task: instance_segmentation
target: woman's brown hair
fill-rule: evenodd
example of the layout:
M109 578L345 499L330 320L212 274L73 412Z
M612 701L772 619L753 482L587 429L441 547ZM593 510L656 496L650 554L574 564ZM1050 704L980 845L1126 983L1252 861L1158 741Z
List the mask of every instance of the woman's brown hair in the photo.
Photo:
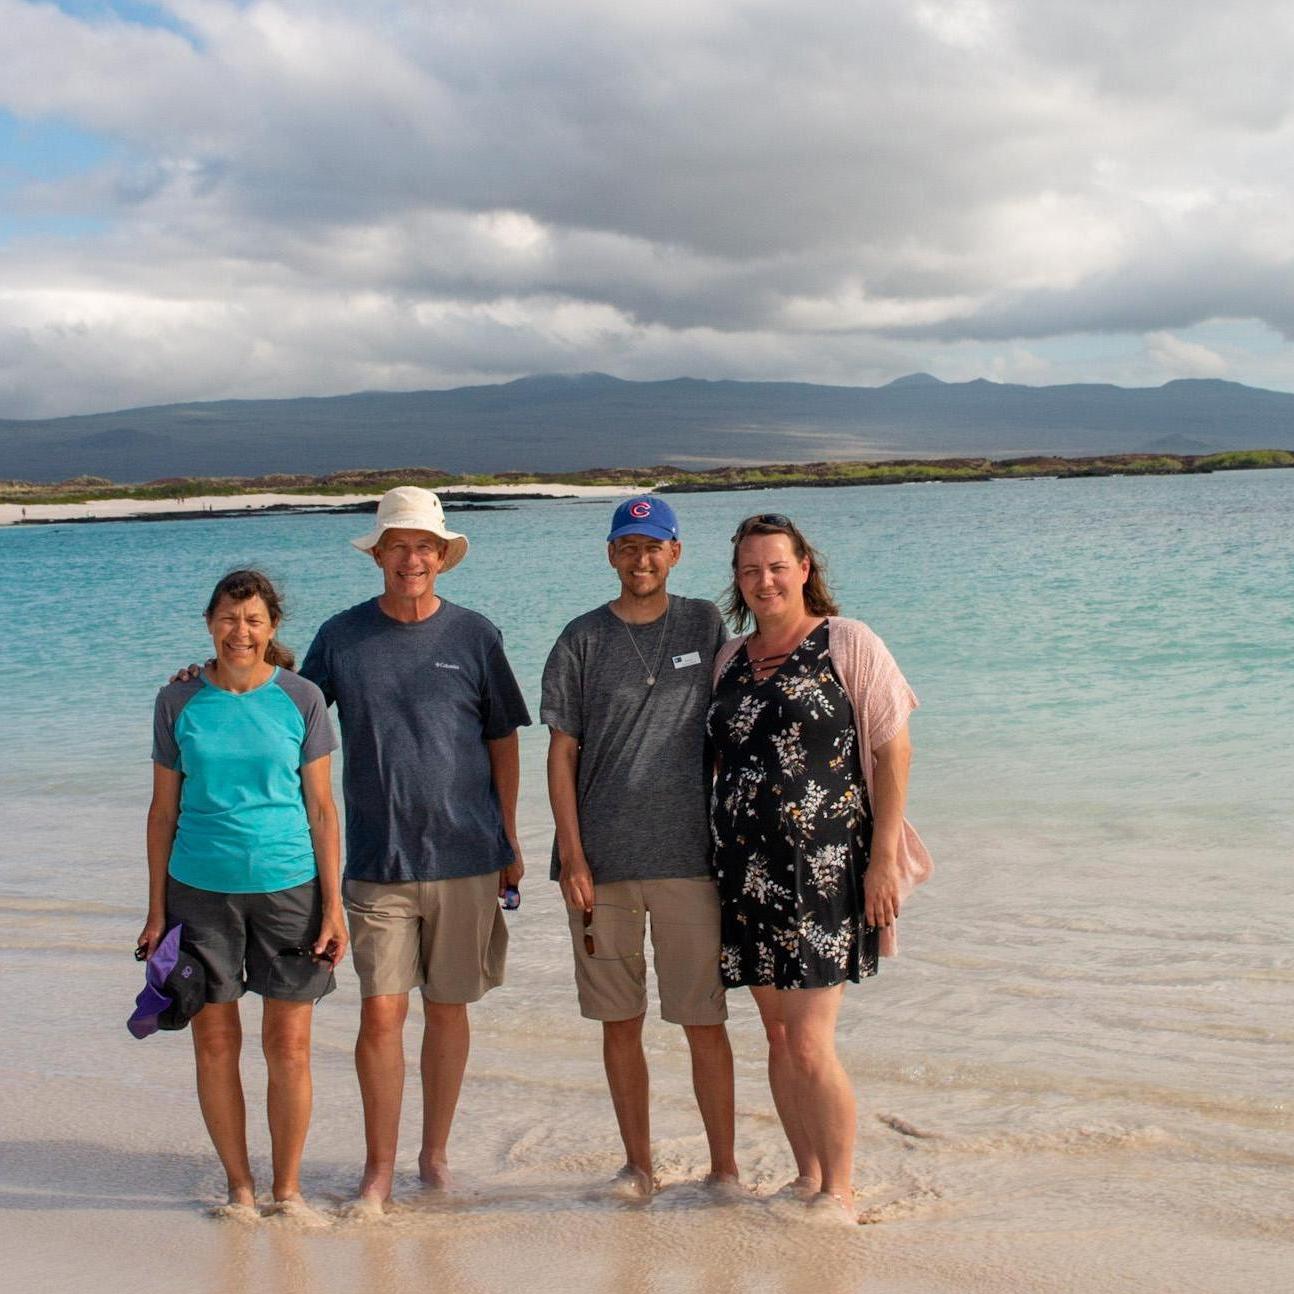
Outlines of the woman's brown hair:
M767 513L750 516L741 523L732 538L732 581L720 603L721 610L737 633L747 632L753 620L753 615L741 594L737 577L739 548L742 541L754 535L783 534L788 537L797 561L809 558L809 573L803 592L806 611L811 615L826 616L839 614L839 609L827 584L825 559L807 540L800 530L783 514Z
M210 622L220 602L226 597L238 603L254 597L260 597L269 613L272 626L277 630L284 617L282 598L271 580L263 572L253 569L238 569L229 572L217 583L205 611L205 618ZM273 636L267 645L264 658L268 664L291 670L295 668L295 654Z

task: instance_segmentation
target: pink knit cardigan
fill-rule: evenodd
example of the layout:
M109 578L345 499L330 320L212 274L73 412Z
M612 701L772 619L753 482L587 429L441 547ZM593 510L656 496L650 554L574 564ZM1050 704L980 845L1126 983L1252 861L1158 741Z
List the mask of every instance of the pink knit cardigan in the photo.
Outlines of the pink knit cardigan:
M829 655L851 703L862 756L861 763L870 805L874 803L875 748L883 745L899 732L919 702L881 638L860 621L839 617L827 617ZM903 819L898 846L901 903L915 887L929 877L934 866L930 854L913 826ZM730 639L717 651L713 679L715 684L746 638ZM892 957L898 950L896 925L880 930L879 954Z

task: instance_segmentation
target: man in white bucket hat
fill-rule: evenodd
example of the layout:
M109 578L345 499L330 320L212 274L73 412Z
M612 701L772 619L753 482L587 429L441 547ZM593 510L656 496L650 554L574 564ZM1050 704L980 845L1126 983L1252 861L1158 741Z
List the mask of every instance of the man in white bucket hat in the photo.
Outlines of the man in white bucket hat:
M354 547L374 555L386 531L404 529L429 533L445 541L446 548L439 573L446 572L459 564L468 551L468 539L463 535L449 530L445 523L443 506L435 492L419 487L406 486L393 488L383 496L378 505L375 528L365 535L350 541Z
M371 555L383 575L383 593L330 619L319 630L300 670L338 707L343 735L347 851L345 889L354 960L364 1000L355 1055L365 1116L367 1157L359 1197L379 1208L391 1195L404 1082L403 1028L411 989L420 989L425 1010L422 1058L423 1128L418 1170L424 1183L440 1190L450 1186L446 1147L469 1049L468 1005L502 981L507 936L497 896L519 882L523 869L515 822L519 772L517 728L531 721L496 627L482 616L441 598L435 583L468 553L467 538L447 528L440 499L430 490L405 485L389 491L379 503L374 529L351 543Z

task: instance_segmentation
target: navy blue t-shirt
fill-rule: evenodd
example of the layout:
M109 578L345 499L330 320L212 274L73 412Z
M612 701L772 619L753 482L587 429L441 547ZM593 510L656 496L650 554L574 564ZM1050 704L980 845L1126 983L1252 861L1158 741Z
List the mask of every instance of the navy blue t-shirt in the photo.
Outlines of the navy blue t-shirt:
M299 671L337 705L342 735L346 816L346 878L376 882L425 881L474 876L503 868L513 861L492 779L486 742L504 737L531 720L504 651L500 632L486 617L443 600L436 613L424 621L404 623L385 615L374 598L329 619L319 630Z

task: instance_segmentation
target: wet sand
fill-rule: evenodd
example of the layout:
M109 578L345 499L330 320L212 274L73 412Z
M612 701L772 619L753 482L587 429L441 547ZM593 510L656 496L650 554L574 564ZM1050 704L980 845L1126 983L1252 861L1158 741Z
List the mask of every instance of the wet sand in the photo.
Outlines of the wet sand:
M1014 1092L940 1072L888 1071L866 1059L872 983L850 992L841 1042L860 1091L857 1208L870 1225L850 1224L833 1210L819 1213L776 1193L795 1175L764 1084L761 1032L748 999L734 993L731 1025L738 1071L738 1154L747 1191L715 1194L703 1184L707 1158L680 1032L649 1016L646 1039L653 1080L654 1136L661 1189L647 1204L625 1203L606 1189L621 1160L600 1067L597 1029L577 1016L555 886L529 885L520 923L514 920L509 984L473 1008L473 1052L451 1149L458 1187L452 1196L423 1193L414 1173L420 1103L410 1063L395 1202L384 1216L354 1216L349 1207L362 1156L362 1128L351 1054L359 998L351 969L316 1012L316 1109L302 1183L315 1217L213 1217L223 1182L197 1112L187 1034L131 1040L123 1027L138 975L124 950L139 916L129 905L5 900L0 928L4 948L6 1056L0 1079L0 1239L12 1288L133 1290L159 1279L184 1290L309 1292L332 1288L480 1291L803 1291L807 1294L939 1294L1046 1290L1064 1294L1117 1290L1246 1294L1275 1287L1290 1252L1277 1203L1249 1215L1181 1209L1174 1201L1200 1198L1215 1173L1241 1183L1247 1159L1219 1146L1216 1155L1155 1123L1134 1095L1120 1100L1124 1120L1050 1113L1054 1093L1031 1091L1024 1072ZM268 1183L268 1146L263 1124L263 1066L256 1047L258 1003L245 1000L245 1069L254 1165ZM412 1024L405 1042L412 1062L419 1034ZM904 974L887 963L892 995Z

